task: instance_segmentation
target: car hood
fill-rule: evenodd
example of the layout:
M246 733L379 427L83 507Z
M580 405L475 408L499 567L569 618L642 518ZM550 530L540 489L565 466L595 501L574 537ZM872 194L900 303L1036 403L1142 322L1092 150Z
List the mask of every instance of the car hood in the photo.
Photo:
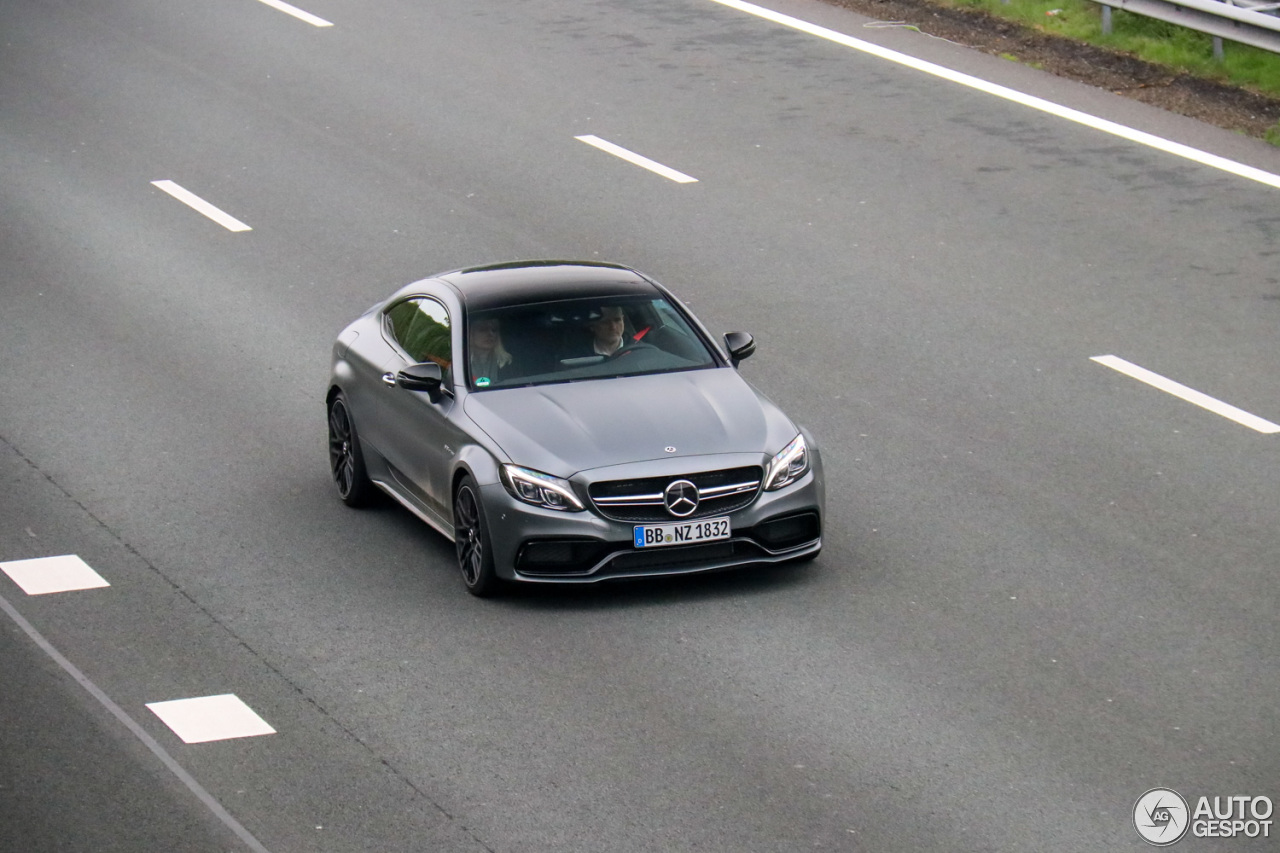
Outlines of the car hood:
M463 408L468 416L503 449L513 463L566 478L580 471L623 463L686 456L747 452L774 453L799 431L789 419L731 368L718 368L677 373L604 379L521 388L500 389L468 395Z

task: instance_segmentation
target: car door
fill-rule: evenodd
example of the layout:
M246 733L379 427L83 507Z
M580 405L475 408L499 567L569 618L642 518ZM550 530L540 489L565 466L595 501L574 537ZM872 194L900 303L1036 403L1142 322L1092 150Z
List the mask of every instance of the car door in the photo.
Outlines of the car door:
M345 351L339 350L342 365L340 381L366 462L374 479L383 479L383 449L386 443L381 433L378 409L384 386L381 380L383 368L393 354L393 345L381 332L383 316L380 311L366 315L344 333L340 346L345 345Z
M383 452L398 487L443 522L449 522L448 465L458 444L450 416L457 401L447 390L434 402L426 392L406 390L395 383L395 375L407 366L428 362L439 364L444 374L443 389L450 389L452 384L453 332L450 314L443 303L428 296L414 296L393 305L385 312L384 333L392 342L392 353L383 366L381 393L378 400L378 432L384 444Z

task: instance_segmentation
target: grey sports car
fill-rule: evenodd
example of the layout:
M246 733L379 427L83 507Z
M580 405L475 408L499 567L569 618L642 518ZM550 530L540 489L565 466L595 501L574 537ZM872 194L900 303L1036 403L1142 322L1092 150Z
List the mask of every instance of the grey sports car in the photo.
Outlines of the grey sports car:
M657 282L636 270L612 264L559 261L527 261L457 270L410 284L376 305L341 332L336 340L327 399L331 472L339 495L349 506L364 504L380 489L455 543L461 576L470 593L488 596L505 581L572 583L699 572L814 558L820 550L825 486L815 440L743 379L736 368L756 347L751 335L732 331L719 344L683 304Z

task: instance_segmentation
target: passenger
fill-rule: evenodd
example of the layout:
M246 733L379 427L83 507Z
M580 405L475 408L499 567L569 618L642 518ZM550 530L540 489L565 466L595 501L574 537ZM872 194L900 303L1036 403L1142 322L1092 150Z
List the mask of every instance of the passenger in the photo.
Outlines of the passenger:
M469 344L469 362L472 381L478 387L485 387L499 380L512 361L512 356L503 345L499 319L491 317L471 322Z

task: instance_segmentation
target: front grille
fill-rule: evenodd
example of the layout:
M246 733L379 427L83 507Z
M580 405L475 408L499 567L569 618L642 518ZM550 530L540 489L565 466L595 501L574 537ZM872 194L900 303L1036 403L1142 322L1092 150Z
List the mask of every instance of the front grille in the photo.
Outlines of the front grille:
M762 470L758 465L738 468L663 477L608 481L591 484L589 494L596 509L607 518L628 522L665 522L674 518L665 507L663 493L669 484L678 480L687 480L697 487L699 494L699 506L693 513L680 519L695 519L728 513L749 505L756 498L762 479Z

